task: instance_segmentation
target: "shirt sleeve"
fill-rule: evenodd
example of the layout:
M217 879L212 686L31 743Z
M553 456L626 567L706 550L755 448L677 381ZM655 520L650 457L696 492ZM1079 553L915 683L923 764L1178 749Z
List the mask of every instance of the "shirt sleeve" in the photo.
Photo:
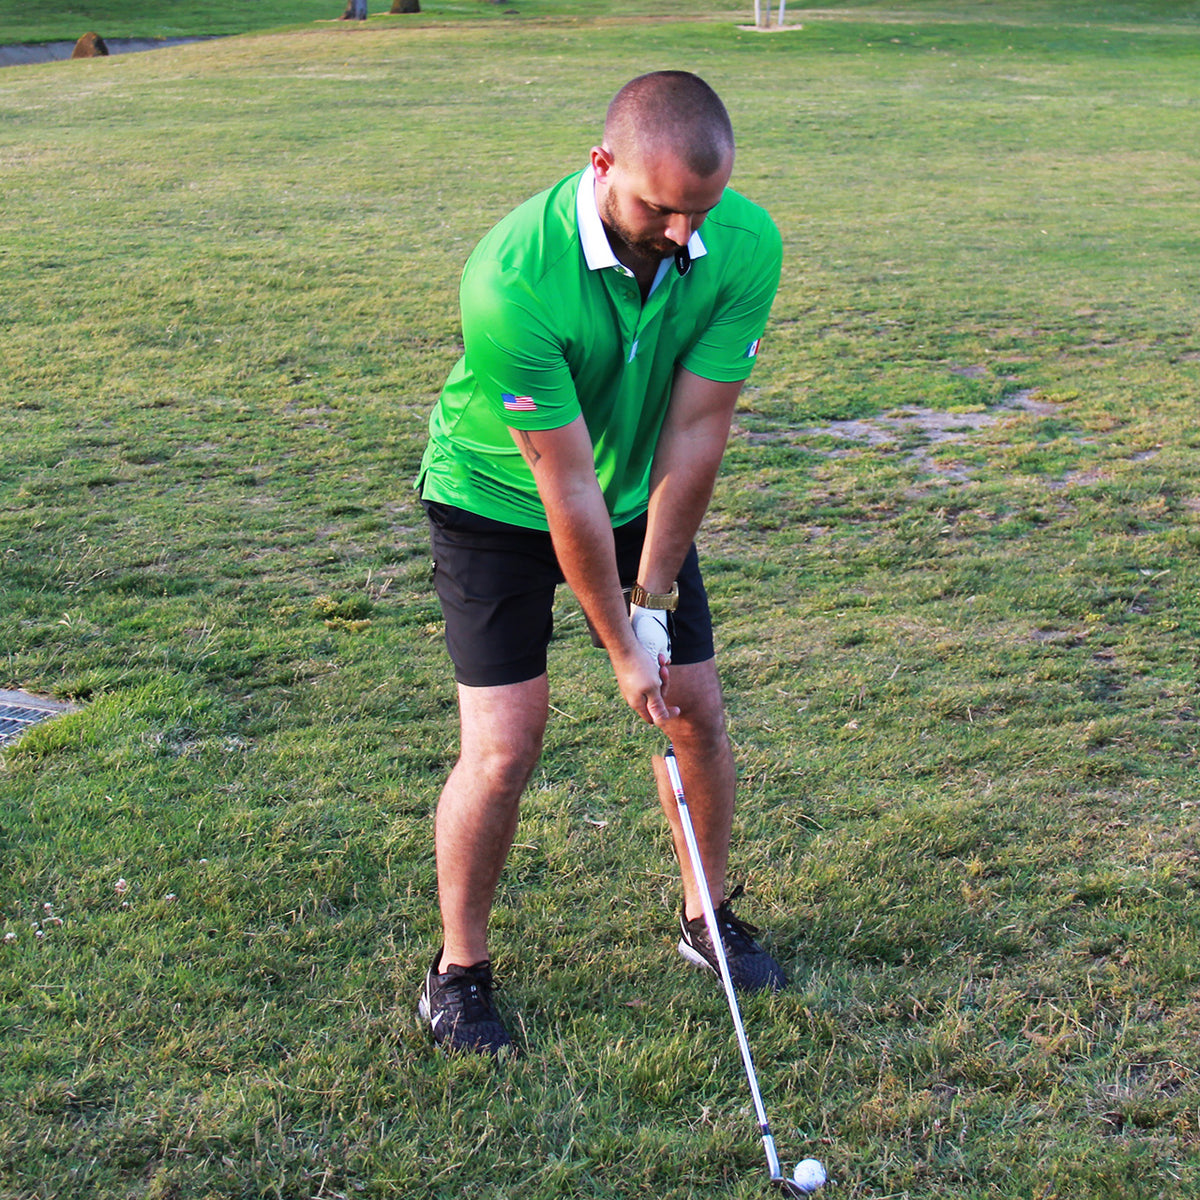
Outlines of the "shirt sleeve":
M460 291L465 360L496 416L510 427L522 429L553 429L571 423L582 411L560 337L555 333L548 305L515 269L495 267L487 262L467 265Z
M782 258L782 239L776 226L763 210L755 208L758 219L745 233L750 244L747 254L733 256L718 301L708 325L684 358L682 365L696 375L721 382L745 380L751 373L780 281Z

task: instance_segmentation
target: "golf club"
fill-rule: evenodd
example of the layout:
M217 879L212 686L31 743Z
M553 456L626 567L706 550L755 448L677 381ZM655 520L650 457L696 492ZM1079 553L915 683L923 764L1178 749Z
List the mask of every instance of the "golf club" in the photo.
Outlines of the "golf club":
M790 1196L808 1196L824 1182L824 1169L819 1167L820 1181L811 1186L803 1186L789 1178L782 1171L762 1099L750 1049L730 973L701 857L673 747L669 744L663 756L674 795L693 872L701 899L705 921L717 959L721 979L732 1018L761 1133L771 1183Z

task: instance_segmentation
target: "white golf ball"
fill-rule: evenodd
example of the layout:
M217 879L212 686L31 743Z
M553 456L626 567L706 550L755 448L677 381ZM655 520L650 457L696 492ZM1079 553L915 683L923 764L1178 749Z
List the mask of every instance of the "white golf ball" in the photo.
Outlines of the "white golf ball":
M815 1192L825 1184L827 1178L825 1169L820 1161L812 1158L808 1158L798 1163L794 1171L793 1180L800 1189L807 1193Z

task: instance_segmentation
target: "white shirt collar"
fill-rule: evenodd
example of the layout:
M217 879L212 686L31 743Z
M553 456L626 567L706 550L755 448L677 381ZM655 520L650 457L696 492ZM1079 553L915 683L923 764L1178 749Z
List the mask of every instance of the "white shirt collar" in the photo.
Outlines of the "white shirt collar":
M616 257L608 240L595 199L593 170L590 165L583 173L578 186L576 207L578 228L585 257L589 269L617 268L625 274L632 274ZM690 257L694 260L705 255L707 251L698 231L693 231L687 246ZM669 267L673 265L673 259L666 259L661 263L651 291L658 285Z

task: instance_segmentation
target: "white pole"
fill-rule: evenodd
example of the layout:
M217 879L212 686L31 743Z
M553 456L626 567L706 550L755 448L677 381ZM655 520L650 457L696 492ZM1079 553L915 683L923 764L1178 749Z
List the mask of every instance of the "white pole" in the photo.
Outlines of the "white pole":
M777 25L781 30L784 26L784 17L786 0L780 0L778 12L778 16Z

